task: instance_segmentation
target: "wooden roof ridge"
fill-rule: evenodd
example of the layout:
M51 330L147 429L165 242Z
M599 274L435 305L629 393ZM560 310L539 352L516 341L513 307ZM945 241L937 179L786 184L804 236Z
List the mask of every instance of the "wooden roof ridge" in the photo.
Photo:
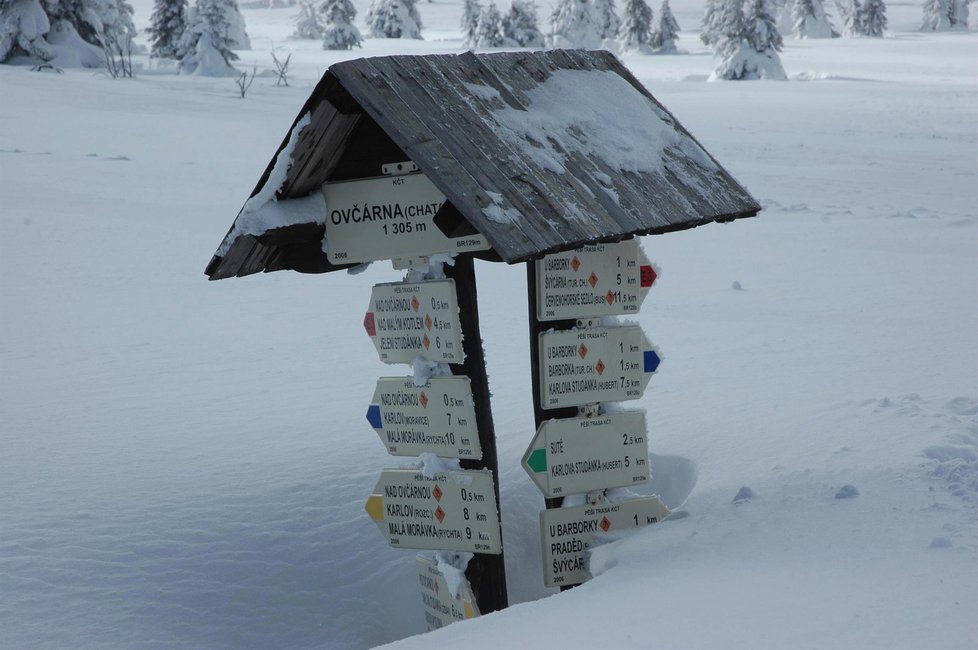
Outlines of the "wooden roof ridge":
M549 51L387 56L355 59L332 65L314 89L251 195L262 191L299 122L310 113L309 124L297 135L285 180L275 193L278 199L301 198L319 190L325 181L380 175L380 164L412 160L474 228L486 237L498 259L512 264L596 241L612 241L633 235L656 234L756 215L761 207L614 55L607 51L553 50ZM548 80L561 70L614 73L646 99L661 128L674 139L662 150L663 168L621 170L599 150L580 146L573 133L547 133L548 142L529 145L503 123L520 110L530 118L546 118L532 103ZM323 224L290 225L255 234L236 231L237 219L205 271L211 280L284 269L323 273L346 267L331 264L322 252ZM544 149L559 158L560 171L541 163L534 154ZM594 97L592 102L606 102L611 113L620 97ZM499 214L520 215L512 219L499 218Z

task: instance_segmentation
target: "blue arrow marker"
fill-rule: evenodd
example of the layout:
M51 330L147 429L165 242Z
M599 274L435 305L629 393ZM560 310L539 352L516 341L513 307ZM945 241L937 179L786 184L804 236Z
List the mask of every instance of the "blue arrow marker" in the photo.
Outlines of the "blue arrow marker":
M380 407L376 404L371 404L368 409L366 417L367 417L368 421L374 429L379 429L383 428Z
M644 351L644 373L655 373L661 360L654 350Z

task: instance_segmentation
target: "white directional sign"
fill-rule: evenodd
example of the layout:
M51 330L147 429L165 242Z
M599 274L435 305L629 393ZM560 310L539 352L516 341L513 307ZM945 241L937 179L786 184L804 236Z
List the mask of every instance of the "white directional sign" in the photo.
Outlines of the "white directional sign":
M416 558L418 564L419 580L427 627L431 631L461 620L477 617L480 613L468 582L463 578L456 594L452 592L443 574L439 569L435 561L419 554Z
M424 174L417 173L328 183L322 186L328 212L325 225L326 256L334 264L361 262L445 253L485 250L490 247L485 238L468 225L457 211L445 204L445 197Z
M536 262L537 292L537 315L540 320L555 320L637 313L658 274L642 250L636 239L621 242L587 245L579 249L548 255Z
M368 420L392 456L417 456L425 452L448 458L481 459L482 453L476 423L470 379L465 376L433 377L424 386L417 386L411 377L379 378L367 415Z
M587 570L585 554L592 546L597 535L605 533L639 527L658 522L669 515L670 511L655 495L621 502L543 510L540 514L544 575L545 585L549 587L578 584L590 578Z
M490 470L459 470L437 473L427 478L421 470L403 469L388 469L383 471L364 509L377 524L392 546L417 549L451 550L498 554L502 552L501 536L492 476Z
M589 404L605 401L631 400L640 398L652 375L657 369L661 359L639 326L627 326L614 328L604 327L546 332L540 334L540 349L541 406L546 409Z
M372 290L370 304L364 320L364 327L376 347L381 361L388 363L409 363L417 357L436 362L463 363L462 335L454 280L448 279L415 283L385 283L375 285Z
M548 498L584 493L606 488L621 487L648 482L650 475L645 415L638 411L627 411L586 418L558 419L543 422L521 461L530 477Z

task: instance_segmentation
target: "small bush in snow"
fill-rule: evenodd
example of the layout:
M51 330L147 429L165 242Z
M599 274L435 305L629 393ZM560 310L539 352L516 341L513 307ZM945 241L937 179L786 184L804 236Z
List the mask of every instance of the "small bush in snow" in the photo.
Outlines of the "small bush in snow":
M414 0L372 0L366 16L368 31L367 36L373 38L403 38L422 39L421 30L423 26Z

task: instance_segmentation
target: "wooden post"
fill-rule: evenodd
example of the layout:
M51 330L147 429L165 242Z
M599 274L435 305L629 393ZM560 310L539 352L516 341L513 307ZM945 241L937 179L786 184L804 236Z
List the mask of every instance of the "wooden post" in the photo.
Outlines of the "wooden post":
M541 322L537 315L537 283L536 262L532 260L526 263L527 275L527 284L531 385L534 416L534 432L538 429L542 422L549 419L575 418L578 414L577 406L543 410L542 406L540 380L539 334L551 329L558 330L572 329L578 322L574 319ZM564 497L544 498L547 509L560 508ZM575 585L561 587L562 591L571 588Z
M470 255L458 255L453 266L445 264L446 274L455 280L465 356L464 364L451 366L453 374L467 375L470 380L480 442L483 454L482 460L461 459L460 464L463 469L488 469L492 472L496 502L501 507L498 464L494 428L490 402L490 395L479 323L476 281L474 267L474 258ZM505 609L508 605L504 559L503 552L497 555L475 553L465 572L481 614Z

